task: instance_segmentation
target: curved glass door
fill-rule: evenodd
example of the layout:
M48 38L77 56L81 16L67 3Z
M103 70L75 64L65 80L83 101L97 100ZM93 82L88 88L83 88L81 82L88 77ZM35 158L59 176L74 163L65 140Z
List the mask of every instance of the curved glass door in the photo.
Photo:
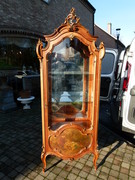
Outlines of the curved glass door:
M50 126L53 128L52 126L58 127L63 124L65 124L70 121L76 124L77 124L83 121L82 125L86 124L87 127L87 115L88 93L88 77L89 73L88 69L89 65L89 52L87 47L81 43L78 39L74 38L73 41L68 38L67 38L58 45L54 47L53 52L49 55L48 68L49 73L48 77L49 85L50 83L49 90L49 111L51 121Z

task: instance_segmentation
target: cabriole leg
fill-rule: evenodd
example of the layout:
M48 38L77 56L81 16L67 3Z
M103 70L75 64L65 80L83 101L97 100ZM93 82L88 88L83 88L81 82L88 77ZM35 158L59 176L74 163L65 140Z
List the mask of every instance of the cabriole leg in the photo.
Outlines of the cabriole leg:
M97 149L94 154L93 162L94 164L95 170L97 170L97 166L96 163L99 156L99 153Z

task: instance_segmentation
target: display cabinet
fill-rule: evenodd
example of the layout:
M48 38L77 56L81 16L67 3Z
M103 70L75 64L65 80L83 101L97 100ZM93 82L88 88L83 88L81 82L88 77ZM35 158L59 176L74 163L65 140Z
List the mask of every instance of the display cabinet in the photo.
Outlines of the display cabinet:
M64 23L54 31L54 33L50 35L45 35L45 45L39 40L37 47L37 54L40 61L41 98L42 116L42 149L41 158L44 165L43 169L45 170L46 166L46 159L47 155L54 155L64 159L74 160L75 159L80 158L87 153L93 153L95 158L93 158L95 169L98 156L97 141L98 128L99 108L100 80L101 62L105 52L103 42L97 50L95 43L97 38L89 34L88 30L86 29L80 24L79 19L75 14L75 10L72 8L71 12L66 18Z

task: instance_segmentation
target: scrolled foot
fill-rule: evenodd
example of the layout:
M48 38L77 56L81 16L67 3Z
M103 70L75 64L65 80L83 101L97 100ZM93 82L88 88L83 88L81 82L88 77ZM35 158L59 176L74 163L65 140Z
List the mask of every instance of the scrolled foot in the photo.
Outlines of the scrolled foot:
M95 151L93 160L94 166L96 171L97 170L97 166L96 163L99 156L99 153L97 149L96 152Z
M46 166L46 161L45 148L43 147L41 148L43 149L41 155L41 159L43 163L43 170L42 168L43 172L45 172Z

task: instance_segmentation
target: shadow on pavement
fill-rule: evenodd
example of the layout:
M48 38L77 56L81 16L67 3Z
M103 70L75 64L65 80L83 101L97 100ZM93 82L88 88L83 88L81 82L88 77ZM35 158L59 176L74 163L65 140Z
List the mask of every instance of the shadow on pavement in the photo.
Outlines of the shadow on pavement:
M42 144L42 138L41 115L41 108L39 99L35 99L32 105L30 110L24 110L21 108L15 111L7 113L0 113L0 177L6 177L6 179L14 179L20 174L26 176L34 170L34 172L39 173L42 171L42 163L40 157L42 149L41 150ZM109 152L107 151L105 157L101 161L98 166L99 167L104 163L107 157L123 143L120 139L115 136L107 131L102 125L99 125L99 135L98 139L99 145L99 150L102 150L103 147L107 147L111 144L118 142ZM53 156L47 158L47 163L48 165L46 171L58 164L58 163L62 161L58 158L53 159Z
M120 141L108 152L98 165L97 168L97 169L105 163L107 158L116 150L125 142Z

